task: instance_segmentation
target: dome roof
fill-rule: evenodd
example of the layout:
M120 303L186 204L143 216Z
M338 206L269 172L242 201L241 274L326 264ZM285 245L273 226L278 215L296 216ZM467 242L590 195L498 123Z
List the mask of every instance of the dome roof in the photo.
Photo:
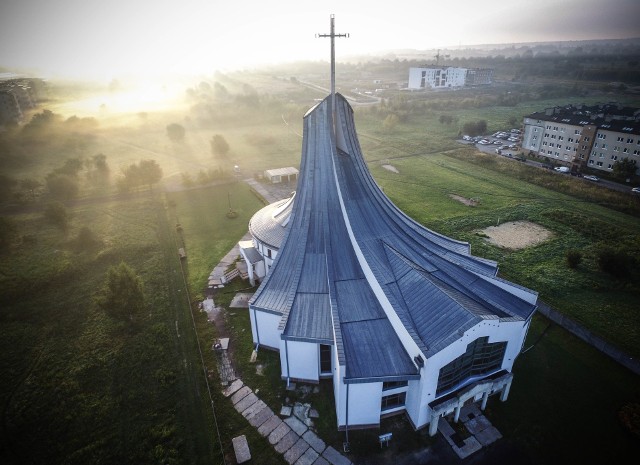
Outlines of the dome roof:
M256 240L274 249L278 250L282 243L291 214L295 196L295 191L290 197L273 203L266 206L253 215L249 223L249 231Z

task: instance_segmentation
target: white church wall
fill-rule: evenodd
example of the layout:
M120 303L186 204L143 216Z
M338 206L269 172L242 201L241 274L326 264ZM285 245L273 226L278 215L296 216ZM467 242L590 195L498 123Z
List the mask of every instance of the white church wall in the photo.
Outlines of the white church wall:
M337 358L334 361L334 375L333 379L334 395L337 422L337 426L340 427L344 426L346 419L346 386L342 381L345 371L345 365L338 365Z
M319 351L318 344L305 342L293 341L287 341L289 372L291 378L310 381L319 381Z
M362 425L370 425L379 424L381 411L380 407L382 388L382 383L365 383L361 384L348 384L348 422L349 426Z
M510 371L522 345L522 341L526 331L523 321L503 322L496 320L487 320L467 330L463 336L427 360L424 371L421 403L423 407L420 412L419 419L415 423L418 428L430 421L430 413L427 405L435 400L439 374L440 369L458 357L465 353L468 344L481 337L488 337L490 343L506 341L507 347L501 368Z
M425 371L421 370L421 380L412 380L408 382L407 396L405 405L407 412L415 428L419 428L425 425L428 420L427 415L427 409L423 405L423 392L424 384L422 381Z
M250 312L252 333L254 344L260 343L258 344L274 349L279 349L280 345L280 337L281 331L277 330L281 317L280 315L255 310L251 308ZM256 330L256 326L259 333L259 338L257 337Z

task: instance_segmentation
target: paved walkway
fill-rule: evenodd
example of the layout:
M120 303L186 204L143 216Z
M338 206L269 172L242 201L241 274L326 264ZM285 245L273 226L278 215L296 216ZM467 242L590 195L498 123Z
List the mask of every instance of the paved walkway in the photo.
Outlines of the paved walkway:
M470 435L467 439L460 438L456 432L445 418L441 419L438 424L438 431L442 433L444 437L458 456L463 459L478 451L483 447L491 444L502 437L501 433L492 425L475 403L463 407L461 410L459 420L466 428Z
M257 430L259 434L266 438L278 453L282 454L286 462L291 465L352 465L352 462L322 440L302 422L295 417L289 417L282 421L256 394L238 378L227 388L223 392L224 396L230 399L237 411Z

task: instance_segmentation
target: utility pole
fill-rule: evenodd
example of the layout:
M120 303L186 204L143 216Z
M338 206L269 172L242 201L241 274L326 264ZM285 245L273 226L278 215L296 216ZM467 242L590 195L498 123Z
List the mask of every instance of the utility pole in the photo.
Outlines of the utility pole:
M316 37L325 38L331 38L331 101L332 107L333 129L335 135L335 37L349 37L349 34L336 34L334 25L335 19L335 15L331 13L330 18L330 34L317 34Z

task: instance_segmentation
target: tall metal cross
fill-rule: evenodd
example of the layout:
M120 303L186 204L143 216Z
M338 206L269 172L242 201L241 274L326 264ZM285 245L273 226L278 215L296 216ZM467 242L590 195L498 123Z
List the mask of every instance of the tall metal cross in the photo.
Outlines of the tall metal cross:
M335 117L335 37L349 37L349 34L335 34L335 28L334 23L335 15L331 13L330 18L330 34L317 34L317 37L325 38L328 37L331 39L331 93L332 109L332 113Z

